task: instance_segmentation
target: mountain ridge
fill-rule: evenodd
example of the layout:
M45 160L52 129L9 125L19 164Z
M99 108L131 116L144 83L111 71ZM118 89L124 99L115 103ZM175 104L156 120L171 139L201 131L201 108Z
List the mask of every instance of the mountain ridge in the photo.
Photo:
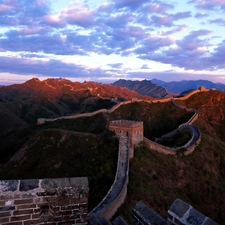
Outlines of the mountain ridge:
M130 80L121 79L111 84L116 86L129 88L129 89L137 92L142 95L146 95L151 97L154 98L163 98L171 96L171 92L170 94L165 88L153 83L149 80L145 80L139 81L138 80L134 81Z
M198 89L202 86L203 86L208 89L214 89L214 88L221 91L225 91L225 84L219 83L215 83L208 80L191 80L173 81L167 82L160 80L154 78L154 79L150 80L154 83L162 86L168 90L169 91L173 93L179 94L190 89Z

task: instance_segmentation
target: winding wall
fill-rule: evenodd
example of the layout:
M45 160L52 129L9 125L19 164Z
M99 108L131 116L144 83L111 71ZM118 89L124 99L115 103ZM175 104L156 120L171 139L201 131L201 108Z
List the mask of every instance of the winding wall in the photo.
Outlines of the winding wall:
M159 144L148 139L144 137L144 141L147 145L150 148L159 152L166 154L173 154L173 155L177 153L177 151L185 149L184 154L185 155L187 155L193 152L196 146L200 143L201 139L201 135L200 132L197 127L192 125L197 119L198 118L198 114L197 110L193 109L189 109L183 106L181 106L174 101L174 99L171 99L172 102L176 107L187 110L187 111L194 112L194 114L186 123L182 124L176 129L166 134L162 135L161 139L172 136L177 133L176 132L185 130L191 134L191 138L185 145L175 148L170 148ZM196 93L200 92L201 91L197 90L189 94L188 97L176 98L176 100L182 100L186 99Z
M88 215L90 223L91 224L96 218L100 219L104 218L109 221L115 213L120 206L121 206L125 199L127 191L128 178L129 168L129 155L128 150L129 152L128 143L128 137L121 136L119 142L119 151L118 156L117 169L115 178L114 182L109 190L107 194L103 199Z
M129 141L129 137L120 137L119 151L118 156L117 170L114 182L107 194L103 199L88 215L90 224L99 224L95 221L104 218L109 221L124 201L126 196L127 190L128 179L129 165L129 147L128 145ZM193 111L195 112L191 119L187 123L180 125L178 129L182 130L186 129L193 135L187 144L178 148L172 148L166 147L150 140L143 136L143 141L152 149L160 152L166 154L175 154L179 150L185 148L186 150L183 154L187 155L194 151L196 146L201 140L201 136L199 130L195 127L190 125L199 117L197 111ZM145 100L141 100L136 99L134 100L119 103L113 107L109 110L105 109L101 109L95 112L79 114L70 116L61 117L54 119L48 119L42 118L38 119L37 123L40 124L44 123L47 121L54 121L60 119L72 119L82 117L88 117L93 116L99 113L112 113L122 105L129 104L133 102L141 102ZM144 101L149 103L166 102L172 101L176 106L181 108L172 98L166 98L168 99L163 99L148 101ZM184 100L188 98L199 91L194 91L187 96L180 98L174 100Z

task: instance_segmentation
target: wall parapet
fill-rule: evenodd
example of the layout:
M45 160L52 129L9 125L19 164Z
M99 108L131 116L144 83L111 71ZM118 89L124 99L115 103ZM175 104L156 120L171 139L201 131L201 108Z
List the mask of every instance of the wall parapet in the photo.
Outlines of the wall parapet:
M89 191L87 178L83 177L78 178L67 178L45 179L15 180L0 180L0 224L5 225L9 225L17 222L22 225L27 224L50 224L55 225L59 223L66 223L83 225L87 225L88 221L87 213L88 207L88 193Z

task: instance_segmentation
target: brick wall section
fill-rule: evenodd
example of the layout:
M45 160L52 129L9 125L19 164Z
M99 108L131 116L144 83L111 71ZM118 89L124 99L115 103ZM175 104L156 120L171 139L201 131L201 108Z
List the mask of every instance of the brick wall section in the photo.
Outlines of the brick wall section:
M139 102L156 103L161 103L168 102L172 100L172 98L158 99L150 100L136 99L137 98L128 101L122 102L121 102L114 106L110 109L109 110L105 109L102 109L89 113L78 114L69 116L65 116L52 119L43 118L39 118L37 121L37 124L42 124L46 122L57 121L55 120L62 119L72 119L82 117L88 117L93 116L100 113L111 113L113 112L122 105L131 104L129 103L135 102ZM174 98L174 100L185 100L189 98L191 96L199 92L201 92L200 90L196 90L194 91L193 91L187 95L183 97L178 98Z
M88 196L89 191L87 178L59 178L55 179L46 179L40 180L36 179L26 180L0 180L0 224L5 225L14 225L49 224L53 225L60 224L70 225L74 224L85 225L87 224Z
M129 167L128 144L128 137L120 137L119 148L117 167L117 170L114 182L109 190L107 194L103 199L89 214L89 222L91 225L95 224L96 218L99 219L105 218L108 222L110 220L117 210L123 203L126 197L128 180Z

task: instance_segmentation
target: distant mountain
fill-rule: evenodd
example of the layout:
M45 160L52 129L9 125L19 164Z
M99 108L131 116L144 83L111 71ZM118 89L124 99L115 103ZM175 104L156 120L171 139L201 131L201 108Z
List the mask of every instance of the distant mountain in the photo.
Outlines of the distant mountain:
M176 93L180 93L186 91L190 89L199 89L200 86L203 86L207 88L208 89L216 88L216 89L224 92L225 90L225 85L220 83L214 83L210 81L206 80L193 80L187 81L189 80L178 81L166 82L156 79L152 79L151 81L152 83L160 85L167 89L170 92Z
M142 95L149 96L155 98L162 98L167 97L171 95L165 88L153 83L149 80L135 81L121 79L113 83L113 85L121 87L126 87L131 90L135 91Z
M93 111L103 108L110 108L116 103L111 101L112 98L119 100L125 100L133 98L143 98L143 96L127 88L123 88L111 85L92 82L83 82L85 83L74 82L64 79L48 79L41 81L36 78L34 78L22 84L17 84L0 87L0 125L3 131L8 131L15 126L23 127L31 123L36 123L37 119L42 117L47 118L52 118L60 116Z

